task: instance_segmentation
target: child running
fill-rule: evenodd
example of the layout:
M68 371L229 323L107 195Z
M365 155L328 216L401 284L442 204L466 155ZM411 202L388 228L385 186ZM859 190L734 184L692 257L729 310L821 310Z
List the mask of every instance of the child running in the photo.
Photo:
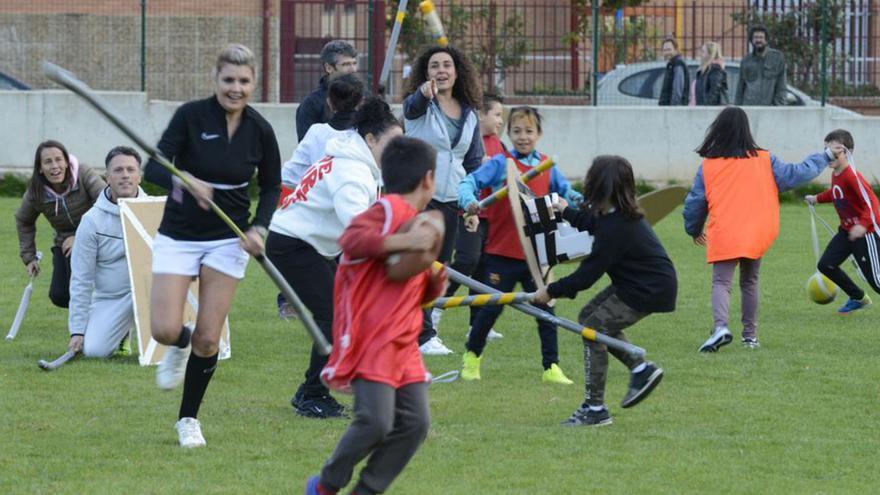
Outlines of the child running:
M333 330L333 351L320 377L333 389L355 393L354 419L319 474L307 480L305 495L334 495L349 483L356 465L369 456L352 494L369 495L385 492L415 453L427 434L429 423L428 386L430 378L419 351L418 338L422 325L421 304L442 294L446 280L446 271L429 269L403 282L392 282L386 275L386 257L393 252L430 249L438 240L439 230L431 236L414 227L404 234L397 230L427 205L434 193L434 173L436 153L430 145L415 138L397 137L388 144L381 157L382 176L387 194L351 222L339 240L343 252L335 283L335 312Z
M833 281L849 296L849 300L837 310L839 315L848 315L871 304L871 300L840 267L845 259L853 255L863 275L874 291L880 293L880 257L878 253L879 239L875 226L880 214L878 207L878 199L863 176L851 166L844 149L829 166L833 170L831 188L817 195L809 195L804 198L808 204L833 202L840 219L839 229L827 246L818 264L819 271ZM847 130L839 129L828 134L825 138L825 145L829 148L842 146L851 151L855 148L852 135Z
M534 107L522 106L511 109L508 122L508 133L515 150L494 156L462 181L459 187L459 205L471 215L480 213L476 193L489 186L494 190L506 184L506 158L513 158L520 173L525 173L546 159L546 155L538 152L535 148L542 134L542 118ZM531 275L517 233L509 201L498 201L486 209L489 225L488 237L484 252L484 263L480 280L501 292L510 292L519 282L525 291L532 292L536 290L536 284ZM474 319L466 347L461 378L465 380L479 380L481 359L489 332L502 311L504 306L486 306L479 311ZM537 319L541 345L543 373L542 382L569 384L574 383L566 377L559 365L556 327L551 323ZM543 173L530 180L529 186L537 197L555 192L572 203L579 204L583 197L573 189L558 169L554 168L548 173ZM540 309L552 313L553 309L546 305L540 305Z
M595 158L585 178L585 196L582 209L570 208L563 199L555 207L562 212L564 219L579 230L591 232L595 239L592 251L574 273L537 292L532 299L537 303L545 303L552 298L562 297L575 298L578 292L589 289L607 272L612 284L598 293L580 312L579 323L598 332L623 341L628 341L623 331L651 313L674 311L677 292L677 279L673 264L646 219L635 198L635 184L631 165L625 158L618 156L600 156ZM631 371L629 388L621 404L623 408L632 407L645 398L661 381L664 371L653 363L584 338L585 402L562 424L573 426L581 425L596 426L611 424L612 420L604 400L609 352Z
M835 157L829 153L812 154L799 164L784 163L769 152L757 146L751 134L747 114L739 107L726 107L710 126L703 142L696 151L703 159L685 202L683 214L686 231L697 245L707 246L707 262L713 264L712 297L714 328L709 337L699 348L699 352L714 352L732 341L732 335L728 328L729 301L734 270L739 264L743 328L741 341L746 348L757 348L758 279L761 259L777 237L779 228L779 210L778 193L798 186L818 176ZM708 223L704 234L703 228L708 215Z

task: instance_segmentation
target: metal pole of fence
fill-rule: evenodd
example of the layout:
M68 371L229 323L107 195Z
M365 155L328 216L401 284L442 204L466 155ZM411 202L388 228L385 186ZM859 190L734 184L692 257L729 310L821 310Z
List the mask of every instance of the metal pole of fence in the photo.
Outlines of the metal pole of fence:
M141 32L140 67L140 92L146 92L146 8L147 0L140 0L141 14Z
M592 106L598 106L598 94L597 89L599 64L598 66L599 48L599 18L600 0L591 0L592 12L592 62L591 91L591 100Z
M821 105L823 108L826 104L828 86L827 81L827 50L828 28L828 0L821 0L821 40L820 45L821 55Z

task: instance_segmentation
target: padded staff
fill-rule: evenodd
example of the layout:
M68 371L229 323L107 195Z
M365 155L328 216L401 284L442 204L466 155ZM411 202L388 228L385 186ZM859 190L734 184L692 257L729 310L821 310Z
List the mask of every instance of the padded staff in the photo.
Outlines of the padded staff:
M521 181L525 184L541 173L548 170L556 164L552 159L548 158L535 167L520 176ZM478 203L481 210L486 208L499 200L506 198L508 194L508 187L504 186L485 198Z
M457 307L476 307L494 305L505 305L528 302L533 295L530 293L519 292L514 293L478 294L465 296L445 297L438 298L431 302L422 305L423 308L434 308L445 309Z
M574 322L557 316L526 303L516 303L511 306L522 312L539 319L543 320L577 334L586 339L605 345L610 348L620 350L634 356L642 357L647 353L644 349L627 342L622 341L597 332L593 329L578 324ZM489 294L502 294L501 292L462 274L451 268L445 267L450 279L478 292ZM438 269L442 266L439 262L435 262L434 267Z

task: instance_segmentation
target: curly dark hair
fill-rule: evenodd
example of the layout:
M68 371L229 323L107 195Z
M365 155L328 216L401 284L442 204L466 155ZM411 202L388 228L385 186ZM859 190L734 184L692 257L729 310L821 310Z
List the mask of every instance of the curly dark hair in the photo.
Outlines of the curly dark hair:
M417 58L414 64L407 91L407 95L414 94L427 79L428 65L431 57L438 53L448 53L451 57L455 66L456 74L456 81L453 87L452 96L462 104L467 105L476 110L481 109L482 99L482 89L475 68L467 56L457 49L451 46L443 47L435 46L428 49Z

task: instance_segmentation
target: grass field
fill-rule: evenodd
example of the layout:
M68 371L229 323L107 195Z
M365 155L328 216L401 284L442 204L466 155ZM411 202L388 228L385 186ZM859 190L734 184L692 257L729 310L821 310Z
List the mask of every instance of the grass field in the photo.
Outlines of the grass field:
M656 227L677 268L680 289L676 313L650 316L628 333L667 372L664 381L649 399L632 410L618 408L629 376L619 363L612 363L607 396L615 424L597 429L558 426L583 399L582 345L577 337L560 330L561 366L576 383L570 387L542 385L538 340L534 322L509 309L496 326L506 337L487 348L480 383L437 384L431 388L432 427L427 441L389 492L436 495L631 493L876 493L880 482L877 459L880 442L877 307L844 319L833 314L839 302L817 307L805 298L802 285L814 269L805 207L783 206L781 235L761 267L760 350L745 350L738 343L738 293L733 297L731 325L737 340L714 356L695 352L711 327L710 272L702 253L683 232L678 211ZM348 423L340 420L317 421L296 417L288 403L308 360L308 341L300 325L280 321L275 315L275 290L253 262L231 311L233 359L221 363L200 413L209 447L188 452L177 447L174 428L180 392L164 393L154 386L154 369L138 367L136 357L103 361L78 360L51 374L40 371L35 362L62 354L67 342L66 312L52 307L47 297L50 263L44 263L25 322L15 342L0 342L0 493L301 493L305 478L318 471ZM19 201L0 198L0 251L3 255L0 319L4 336L27 281L17 251L13 212ZM426 359L435 374L459 367L464 340L466 313L450 309L444 317L440 333L457 354ZM571 319L595 289L575 301L560 301L558 313ZM48 254L51 230L42 219L39 228L39 247Z

